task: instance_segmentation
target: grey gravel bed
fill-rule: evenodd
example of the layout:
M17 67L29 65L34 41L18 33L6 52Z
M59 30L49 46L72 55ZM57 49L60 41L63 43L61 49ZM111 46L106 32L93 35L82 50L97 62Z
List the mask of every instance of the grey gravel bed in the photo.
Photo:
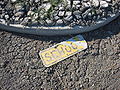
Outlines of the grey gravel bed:
M72 37L74 35L70 36L62 36L50 37L42 36L30 35L14 33L7 32L0 30L0 90L119 90L120 88L120 17L108 25L99 29L98 30L87 33L82 34L87 42L89 47L85 50L59 63L49 68L44 67L40 58L38 55L39 51L47 48L62 41L66 40Z
M98 22L102 20L106 20L107 18L111 17L117 13L120 12L120 0L1 0L0 3L0 23L7 24L7 25L12 24L18 24L26 26L50 26L77 26L75 25L84 26L89 26L94 25ZM55 1L57 2L52 3L51 2ZM57 3L57 6L56 4Z

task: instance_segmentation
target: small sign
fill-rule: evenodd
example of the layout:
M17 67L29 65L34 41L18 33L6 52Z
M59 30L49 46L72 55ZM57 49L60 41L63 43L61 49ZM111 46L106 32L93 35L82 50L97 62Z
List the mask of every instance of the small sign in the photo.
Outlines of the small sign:
M39 54L42 60L44 65L47 67L48 67L57 63L75 54L87 48L87 44L83 37L80 35L78 35L66 41L64 41L60 43L58 43L58 44L51 47L42 51L41 50Z

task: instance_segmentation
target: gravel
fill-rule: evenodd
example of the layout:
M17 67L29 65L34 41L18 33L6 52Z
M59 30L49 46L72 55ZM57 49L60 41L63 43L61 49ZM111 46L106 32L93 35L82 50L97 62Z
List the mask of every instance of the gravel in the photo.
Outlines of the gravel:
M59 36L53 37L39 36L22 34L7 32L0 30L0 90L119 90L120 88L120 25L119 20L120 22L120 17L114 21L106 26L99 29L98 30L87 33L82 34L88 44L88 48L85 50L75 55L60 62L59 63L48 68L44 67L40 58L38 54L40 50L42 50L68 39L74 36L75 35L69 36Z
M53 0L53 4L49 1L49 0L10 0L1 0L0 3L0 23L7 24L7 25L12 24L19 24L27 26L33 26L37 25L42 26L64 26L76 26L74 25L87 26L93 25L95 24L101 20L104 20L120 12L120 0L54 0L56 1ZM54 5L56 2L60 2L56 5Z

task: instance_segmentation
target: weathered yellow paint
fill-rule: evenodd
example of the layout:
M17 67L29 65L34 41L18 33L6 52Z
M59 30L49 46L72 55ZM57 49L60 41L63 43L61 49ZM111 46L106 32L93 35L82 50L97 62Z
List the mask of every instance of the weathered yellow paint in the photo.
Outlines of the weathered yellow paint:
M45 66L48 67L60 61L61 61L66 58L77 53L78 52L86 48L86 46L85 48L83 44L80 43L85 43L86 45L86 41L64 41L64 43L60 43L52 47L47 49L40 52L39 54ZM76 40L80 40L79 39L78 37L76 37L72 39ZM74 42L78 42L78 44L77 44Z

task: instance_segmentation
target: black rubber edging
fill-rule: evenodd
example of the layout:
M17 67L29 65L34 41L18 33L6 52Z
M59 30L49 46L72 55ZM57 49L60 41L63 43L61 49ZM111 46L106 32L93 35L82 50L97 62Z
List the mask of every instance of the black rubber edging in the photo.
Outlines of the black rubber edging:
M0 29L7 31L10 31L15 32L28 34L41 35L51 36L62 35L66 35L75 34L87 32L94 30L103 26L107 24L117 18L120 14L120 12L118 12L115 16L108 18L106 18L108 19L101 22L103 23L99 23L95 25L91 26L87 26L83 27L79 26L71 27L41 27L37 28L27 27L22 26L22 27L13 26L9 26L2 24L0 24Z

